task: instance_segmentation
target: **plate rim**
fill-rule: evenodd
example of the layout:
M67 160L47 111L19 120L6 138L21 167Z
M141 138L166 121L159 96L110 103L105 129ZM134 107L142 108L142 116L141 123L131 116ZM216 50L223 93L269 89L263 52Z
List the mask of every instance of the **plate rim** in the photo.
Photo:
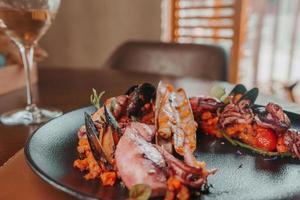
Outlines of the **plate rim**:
M51 177L39 167L38 166L31 156L30 152L29 151L31 141L35 134L43 127L47 124L51 122L51 121L58 120L62 117L66 115L74 112L78 112L79 110L83 110L94 107L92 106L86 106L84 107L78 108L65 113L62 115L49 121L41 126L32 133L27 140L24 148L24 152L26 160L27 165L31 168L31 170L39 176L42 180L56 189L57 189L70 195L79 199L90 200L101 200L101 198L96 198L86 193L79 191L57 181Z

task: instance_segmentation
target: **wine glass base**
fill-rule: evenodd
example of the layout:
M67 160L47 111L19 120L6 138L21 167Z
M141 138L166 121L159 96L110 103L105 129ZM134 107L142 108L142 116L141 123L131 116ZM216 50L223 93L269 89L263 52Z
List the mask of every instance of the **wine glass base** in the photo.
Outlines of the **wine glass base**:
M46 122L63 114L61 110L55 109L51 109L39 108L34 105L30 106L29 106L24 109L19 109L8 112L1 115L0 120L3 124L8 125L23 125L40 124Z

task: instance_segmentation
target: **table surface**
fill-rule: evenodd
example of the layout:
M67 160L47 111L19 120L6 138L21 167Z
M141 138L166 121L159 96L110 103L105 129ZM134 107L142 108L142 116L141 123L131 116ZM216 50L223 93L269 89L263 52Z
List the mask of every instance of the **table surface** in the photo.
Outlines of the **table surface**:
M100 70L83 69L72 69L41 67L39 70L39 83L34 86L34 98L36 103L40 106L60 108L65 112L81 107L89 105L89 97L91 93L91 89L94 88L100 91L106 90L106 97L115 96L123 93L132 85L144 82L148 82L156 84L161 80L169 82L173 84L177 87L184 87L189 95L208 94L212 86L218 83L211 81L207 81L190 78L178 78L167 76L119 71L104 69ZM28 137L38 126L5 126L0 123L0 167L9 158L14 155L17 151L23 147ZM25 90L21 89L16 91L0 96L0 113L25 106ZM280 103L286 109L295 112L300 112L300 109L297 105L283 102L276 98L264 95L260 95L257 102L261 104L265 104L269 101L274 101ZM229 85L224 83L227 87Z

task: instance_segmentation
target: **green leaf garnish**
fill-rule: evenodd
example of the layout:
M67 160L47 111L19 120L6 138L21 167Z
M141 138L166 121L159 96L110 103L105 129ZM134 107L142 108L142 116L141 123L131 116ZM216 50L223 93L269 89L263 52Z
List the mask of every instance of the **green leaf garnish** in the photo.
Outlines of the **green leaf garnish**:
M103 91L99 94L97 94L97 92L93 87L92 92L92 93L90 97L91 104L94 105L98 110L100 107L100 100L105 93L105 91Z
M136 200L148 200L150 198L151 194L151 187L149 185L145 184L137 184L133 186L132 187L129 192L129 198Z

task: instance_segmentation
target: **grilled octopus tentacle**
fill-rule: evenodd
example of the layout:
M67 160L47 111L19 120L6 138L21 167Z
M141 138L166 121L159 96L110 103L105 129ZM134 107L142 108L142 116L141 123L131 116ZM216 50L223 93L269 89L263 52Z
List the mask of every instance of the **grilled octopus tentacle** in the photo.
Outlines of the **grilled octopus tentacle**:
M165 159L169 168L173 174L172 175L179 179L182 183L188 186L195 188L200 188L205 184L207 183L207 177L212 174L213 174L218 170L214 169L206 172L201 168L198 168L190 166L183 162L177 159L172 155L168 152L162 148L158 146L155 147L161 152Z
M194 114L198 114L203 112L204 111L208 111L215 112L220 108L224 107L224 103L214 98L208 97L192 97L191 99L190 97L190 102L192 109L194 113Z
M257 115L256 115L255 119L258 125L259 125L266 128L270 128L277 132L277 133L281 133L286 131L291 127L291 123L288 117L284 112L282 108L278 105L274 103L268 103L266 107L256 111Z
M236 104L231 103L226 106L223 111L223 112L220 113L220 117L219 122L222 128L226 128L226 127L237 123L240 124L250 124L252 123L254 119L254 115L252 109L249 107L251 103L250 101L245 99L240 101Z
M289 129L284 135L284 142L287 147L288 147L289 151L293 153L300 159L300 133L296 130Z

